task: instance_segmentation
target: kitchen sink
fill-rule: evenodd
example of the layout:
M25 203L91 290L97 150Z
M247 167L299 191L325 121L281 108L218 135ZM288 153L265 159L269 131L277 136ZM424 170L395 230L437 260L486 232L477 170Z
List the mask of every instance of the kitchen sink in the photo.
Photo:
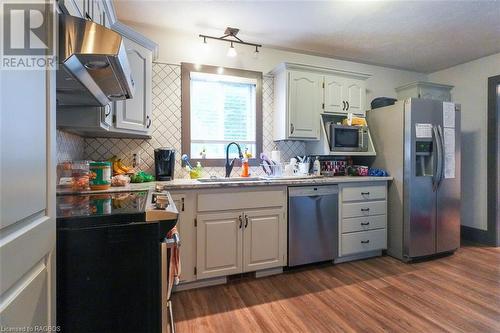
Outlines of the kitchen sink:
M250 182L261 181L263 180L259 177L236 177L230 178L215 177L211 178L202 178L196 179L200 182L209 183L219 183L244 182Z

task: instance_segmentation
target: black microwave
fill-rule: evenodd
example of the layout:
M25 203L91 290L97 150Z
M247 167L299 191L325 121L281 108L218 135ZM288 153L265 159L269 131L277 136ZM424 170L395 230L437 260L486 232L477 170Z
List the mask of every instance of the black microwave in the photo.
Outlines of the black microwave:
M368 152L368 128L365 126L353 126L341 125L333 123L330 123L329 130L329 138L330 150L334 152Z

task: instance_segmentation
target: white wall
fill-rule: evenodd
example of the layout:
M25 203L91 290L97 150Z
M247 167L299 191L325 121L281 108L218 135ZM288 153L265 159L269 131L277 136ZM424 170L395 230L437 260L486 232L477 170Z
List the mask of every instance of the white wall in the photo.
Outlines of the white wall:
M487 107L487 85L488 77L500 75L500 53L433 73L428 75L429 81L454 85L452 92L453 101L461 104L462 117L462 224L478 229L487 230Z
M399 70L323 57L308 55L265 47L261 48L258 59L253 58L254 47L234 44L239 56L230 59L226 54L230 44L213 40L207 40L207 47L204 48L202 39L194 34L185 34L138 25L128 22L124 22L129 26L145 35L160 45L158 61L174 64L182 62L188 62L261 71L265 74L282 62L293 62L359 72L373 75L367 81L367 106L373 98L383 96L396 98L395 87L414 81L426 79L426 74Z

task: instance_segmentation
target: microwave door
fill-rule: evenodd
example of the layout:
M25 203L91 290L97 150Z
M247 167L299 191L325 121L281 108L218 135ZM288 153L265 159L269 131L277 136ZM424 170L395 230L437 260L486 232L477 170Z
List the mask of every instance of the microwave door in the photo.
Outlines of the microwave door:
M334 127L332 133L332 147L334 150L345 151L353 151L359 149L359 130L356 128L346 128Z

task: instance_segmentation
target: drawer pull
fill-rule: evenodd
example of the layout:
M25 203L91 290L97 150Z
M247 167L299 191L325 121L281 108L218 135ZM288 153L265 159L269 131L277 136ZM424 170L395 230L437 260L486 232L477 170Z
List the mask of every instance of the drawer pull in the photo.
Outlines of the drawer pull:
M363 212L367 212L371 209L369 208L361 208L360 210Z
M361 192L361 195L370 195L370 192Z
M368 244L369 242L369 240L365 240L367 241L361 241L362 244Z
M369 222L368 222L363 223L362 221L361 225L364 226L366 226L370 224Z

